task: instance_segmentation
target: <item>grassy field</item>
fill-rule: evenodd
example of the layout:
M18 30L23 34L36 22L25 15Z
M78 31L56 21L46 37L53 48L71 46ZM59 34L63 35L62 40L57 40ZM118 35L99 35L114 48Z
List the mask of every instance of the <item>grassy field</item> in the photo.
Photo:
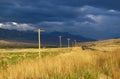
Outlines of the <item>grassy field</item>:
M110 45L93 46L89 47L92 49L88 49L82 50L83 49L79 46L80 47L66 48L55 48L41 49L41 57L38 57L38 49L0 49L1 52L0 57L0 79L120 79L120 46L114 44L114 47L112 44Z

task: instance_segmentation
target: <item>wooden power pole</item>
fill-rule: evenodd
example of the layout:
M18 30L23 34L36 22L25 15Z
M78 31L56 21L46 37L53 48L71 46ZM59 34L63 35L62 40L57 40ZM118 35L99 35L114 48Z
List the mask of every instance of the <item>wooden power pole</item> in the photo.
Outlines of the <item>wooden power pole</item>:
M62 36L59 36L60 48L62 48Z
M45 31L43 30L38 29L37 31L38 33L38 45L39 53L39 57L41 57L40 48L41 50L41 36L40 36L42 31L43 32ZM36 31L36 30L35 29L35 31Z
M70 38L66 39L68 40L68 49L70 46Z
M74 40L75 48L77 44L77 42L78 41Z

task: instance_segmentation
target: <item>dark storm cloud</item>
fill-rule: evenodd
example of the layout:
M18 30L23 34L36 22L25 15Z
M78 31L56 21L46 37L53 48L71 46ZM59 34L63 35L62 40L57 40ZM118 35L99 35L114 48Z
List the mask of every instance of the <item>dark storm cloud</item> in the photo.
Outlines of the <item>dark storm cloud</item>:
M74 10L74 8L79 7L86 5L97 6L104 8L107 8L119 10L119 5L118 7L119 1L120 0L111 0L107 1L103 0L0 0L0 11L1 9L0 16L0 21L11 21L22 22L33 23L43 21L50 21L63 20L67 20L76 18L78 14Z
M52 1L56 1L54 2L60 5L64 5L75 6L79 6L88 5L100 7L111 9L120 10L119 4L120 2L120 0L54 0Z
M10 1L0 1L0 4L3 4L1 5L0 6L1 13L0 14L1 18L4 18L0 20L3 21L10 21L25 22L34 22L32 23L46 20L50 21L48 20L58 20L58 18L61 20L72 18L76 17L76 13L75 13L72 11L70 10L72 9L66 6L63 6L55 4L53 1L53 4L51 0L51 2L46 0L37 0L31 1L33 0L29 1L31 0L24 0L16 1L18 0L14 0Z
M112 35L116 34L120 34L119 32L120 26L120 21L119 23L120 17L120 9L119 5L120 1L118 0L111 0L107 1L103 0L0 0L0 28L8 29L27 30L33 30L39 28L45 29L48 32L54 31L71 32L76 34L80 34L84 35L88 37L103 38L108 38Z
M92 5L99 6L105 8L111 9L120 10L120 4L119 6L120 0L91 0L89 4Z

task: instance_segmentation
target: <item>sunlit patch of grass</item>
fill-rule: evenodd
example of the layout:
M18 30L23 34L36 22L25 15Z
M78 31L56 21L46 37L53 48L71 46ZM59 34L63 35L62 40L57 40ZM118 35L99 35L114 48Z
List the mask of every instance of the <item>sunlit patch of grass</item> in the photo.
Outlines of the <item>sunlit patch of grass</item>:
M8 52L8 49L7 52L9 53L5 53L5 52L0 54L0 69L4 69L8 67L7 66L12 64L16 64L26 59L34 59L38 57L38 52L36 52L36 49L32 51L31 48L30 51L32 52L28 52L29 50L30 49L22 49L22 50L20 53L19 51L15 49L16 50L10 50L13 52ZM41 51L41 56L42 58L48 56L55 56L62 53L65 53L65 51L70 51L70 49L65 49L67 48L63 49L65 48L61 49L48 49L44 51ZM24 51L26 52L21 52Z
M31 52L23 53L17 53L6 54L1 55L1 58L3 55L5 56L4 61L1 62L5 64L3 64L5 68L4 68L0 71L0 75L1 79L3 79L3 77L6 77L6 79L119 79L120 77L120 54L119 56L120 49L118 49L111 51L104 52L96 50L92 51L93 50L83 50L79 47L77 47L68 49L67 48L63 49L46 49L46 50L41 52L41 58L38 57L38 53ZM7 62L16 63L14 64L10 64L6 65Z

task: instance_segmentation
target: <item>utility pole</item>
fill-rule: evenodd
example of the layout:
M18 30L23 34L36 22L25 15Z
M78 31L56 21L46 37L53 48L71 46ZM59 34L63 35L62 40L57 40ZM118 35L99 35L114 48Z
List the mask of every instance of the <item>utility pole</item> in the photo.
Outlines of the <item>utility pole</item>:
M62 47L62 36L59 36L60 48Z
M37 30L38 34L38 45L39 53L39 57L41 57L40 49L41 47L41 37L40 36L41 32L44 32L44 30L37 29L39 30ZM36 31L36 30L35 29L35 31Z
M72 40L72 47L74 47L74 42Z
M74 40L75 48L76 46L77 42L78 41Z
M38 41L39 53L39 57L41 57L40 49L41 47L40 35L40 29L38 29Z
M66 39L68 40L68 49L70 46L70 38Z

